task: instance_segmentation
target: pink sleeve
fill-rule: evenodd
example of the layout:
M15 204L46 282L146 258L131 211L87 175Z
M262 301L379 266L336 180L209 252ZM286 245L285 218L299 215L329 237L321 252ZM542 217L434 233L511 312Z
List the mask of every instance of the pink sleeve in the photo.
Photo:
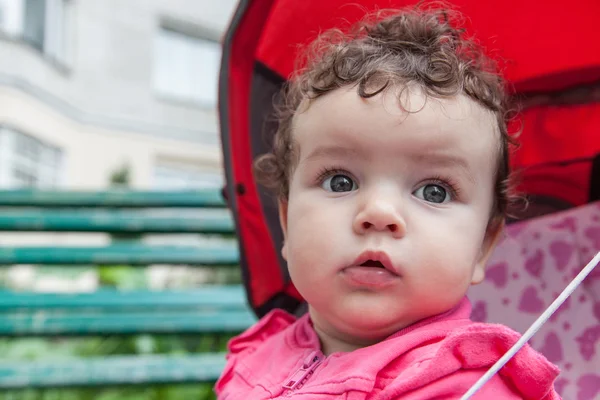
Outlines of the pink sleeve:
M432 386L439 382L440 389L439 396L449 400L460 399L487 370L462 370L439 380L431 385ZM525 400L512 385L497 374L480 389L471 399L474 400L487 400L491 399L498 400Z
M402 394L398 397L389 392L389 396L384 394L387 390L383 389L381 399L423 400L435 400L439 399L450 400L459 400L487 370L472 369L470 370L461 370L442 378L436 380L427 385L407 393ZM521 396L511 384L507 382L500 376L496 375L481 388L471 399L474 400L530 400ZM542 400L550 400L551 398Z
M296 318L280 310L277 309L272 311L265 316L253 326L238 336L231 339L228 345L227 361L224 369L220 377L215 384L215 392L220 395L224 388L230 384L235 386L236 382L231 382L235 380L235 369L238 363L245 357L253 352L269 338L293 324Z

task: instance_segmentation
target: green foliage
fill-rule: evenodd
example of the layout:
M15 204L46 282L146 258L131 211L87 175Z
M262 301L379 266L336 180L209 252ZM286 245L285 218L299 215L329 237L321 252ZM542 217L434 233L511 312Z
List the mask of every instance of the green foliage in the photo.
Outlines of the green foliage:
M99 283L101 286L117 288L121 290L126 290L143 289L147 287L145 273L143 268L136 267L125 265L116 265L112 266L101 266L97 267Z
M194 353L225 351L227 342L233 335L152 335L52 338L20 338L0 339L0 352L3 361L20 360L55 360L116 355L155 354L167 354L180 355ZM0 400L136 400L140 399L161 400L214 400L213 384L178 384L176 385L153 385L120 387L31 389L15 390L0 392ZM98 266L101 285L115 287L123 290L146 289L146 282L143 268L127 266ZM221 269L214 277L214 283L240 282L239 269Z
M191 399L198 400L215 400L211 384L183 384L181 385L149 386L137 387L109 388L88 388L82 389L78 388L52 389L39 390L33 389L28 389L16 391L8 391L0 393L0 400L187 400Z
M131 169L129 165L125 164L112 172L109 178L109 183L113 186L124 187L128 187L130 183L131 179Z
M97 357L104 355L149 354L180 354L225 351L230 335L139 335L130 337L56 338L51 339L33 338L0 339L0 354L3 354L3 361L18 360L27 360L31 361L51 358L55 360L69 358ZM0 393L0 400L51 400L55 399L66 400L132 400L143 399L172 400L187 399L210 400L214 399L212 384L181 384L177 385L163 385L108 388L78 388L30 389L5 391Z

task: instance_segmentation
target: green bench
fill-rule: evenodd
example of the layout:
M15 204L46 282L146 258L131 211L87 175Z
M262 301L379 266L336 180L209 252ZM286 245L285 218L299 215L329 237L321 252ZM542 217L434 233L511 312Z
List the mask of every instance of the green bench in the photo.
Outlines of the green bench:
M233 223L217 190L172 193L118 191L93 193L71 192L0 191L0 231L43 232L101 232L124 235L195 233L216 236L223 240L208 240L199 245L175 246L141 244L134 240L101 246L69 247L46 246L0 247L0 265L27 264L50 265L129 265L172 264L220 268L237 267L238 259ZM65 294L0 291L0 337L64 337L97 335L184 334L200 338L213 334L237 334L257 320L247 305L242 285L209 285L190 290L150 291L122 291L104 288L92 293ZM224 367L224 354L216 352L182 355L140 355L32 361L0 361L0 389L101 386L204 382L214 382Z

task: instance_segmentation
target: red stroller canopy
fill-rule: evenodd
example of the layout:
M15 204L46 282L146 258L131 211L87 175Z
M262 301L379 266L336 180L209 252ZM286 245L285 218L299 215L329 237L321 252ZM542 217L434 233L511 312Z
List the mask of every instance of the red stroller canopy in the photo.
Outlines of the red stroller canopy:
M522 113L523 134L520 139L522 146L512 158L513 167L523 171L520 190L531 196L536 212L545 213L578 206L600 198L600 95L600 47L596 23L600 22L600 2L593 0L522 2L514 0L452 0L453 5L467 17L466 30L475 35L491 56L500 59L513 92L523 97L527 107ZM272 111L272 97L291 74L298 50L328 28L347 27L368 13L378 9L402 7L416 3L404 0L361 0L359 4L342 0L242 0L225 38L220 83L220 114L223 149L227 181L226 194L235 219L240 244L241 264L250 303L259 316L279 306L294 313L302 300L291 283L279 251L282 241L275 199L263 188L257 187L252 174L252 159L268 150L274 129L267 118Z

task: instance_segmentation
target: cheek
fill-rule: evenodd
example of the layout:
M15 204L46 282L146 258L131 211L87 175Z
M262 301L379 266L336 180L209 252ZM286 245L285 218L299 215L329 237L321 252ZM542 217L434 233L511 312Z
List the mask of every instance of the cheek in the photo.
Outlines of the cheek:
M427 240L417 242L418 250L418 258L413 260L419 268L418 279L424 287L428 287L435 292L444 292L451 297L462 296L472 279L474 269L480 250L481 236L478 229L466 223L458 222L450 226L451 230L438 231L434 234L430 233Z
M329 235L343 233L344 228L351 227L351 222L345 212L348 207L324 196L318 190L310 189L297 190L293 193L294 197L290 197L290 202L288 206L288 235L291 242L295 242L295 246L307 246L311 244L319 244L323 245L322 240Z
M322 296L327 286L331 286L331 282L340 266L348 262L348 258L352 256L352 252L356 250L352 233L352 203L335 199L330 199L311 191L297 191L291 199L288 210L288 234L286 243L288 268L292 279L300 292L306 297L313 295Z
M288 236L290 244L292 244L296 247L303 247L312 243L321 226L325 224L323 217L318 206L311 206L306 202L298 201L294 201L289 204L288 215Z
M473 213L456 214L444 221L435 216L425 217L429 221L418 225L420 231L417 236L426 240L417 240L416 244L422 257L428 260L427 264L440 266L444 270L448 270L448 275L453 275L453 270L458 269L457 274L465 268L469 268L473 266L478 258L485 233L486 225L486 217Z
M287 240L288 264L291 273L300 269L316 269L316 265L320 263L325 264L332 255L334 245L325 239L335 234L335 224L331 224L331 215L328 215L326 207L316 205L319 203L308 201L304 201L300 198L295 201L290 203L288 211L288 236Z

